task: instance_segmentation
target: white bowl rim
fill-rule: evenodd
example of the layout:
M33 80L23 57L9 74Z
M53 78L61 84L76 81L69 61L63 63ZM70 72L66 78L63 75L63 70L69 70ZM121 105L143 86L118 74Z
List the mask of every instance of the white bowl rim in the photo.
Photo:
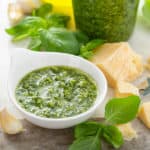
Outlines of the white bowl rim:
M21 112L26 115L42 121L46 121L48 122L53 121L57 122L64 121L69 121L74 120L78 118L82 118L82 117L86 116L92 112L94 112L98 107L103 102L107 92L107 82L106 78L103 73L98 67L87 60L78 56L72 55L72 54L56 52L37 52L33 51L23 48L14 48L17 49L21 49L27 52L28 53L34 53L39 55L39 53L43 55L60 55L75 58L85 62L92 67L100 74L103 79L102 79L104 82L104 86L101 91L101 96L99 100L98 101L96 97L96 99L97 103L95 103L86 111L80 114L74 116L61 118L51 118L41 117L36 115L32 113L27 111L18 104L15 97L13 96L11 91L12 91L9 85L11 84L9 84L11 80L10 78L11 74L11 68L10 66L9 72L7 84L9 98L18 109ZM81 70L83 69L77 68ZM76 68L78 67L73 67ZM87 71L86 73L88 73Z

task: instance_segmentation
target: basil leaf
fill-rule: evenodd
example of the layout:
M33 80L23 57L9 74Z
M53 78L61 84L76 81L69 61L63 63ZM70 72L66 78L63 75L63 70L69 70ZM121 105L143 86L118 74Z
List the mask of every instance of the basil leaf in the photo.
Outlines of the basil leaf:
M40 7L33 10L32 14L33 16L46 17L52 10L52 5L48 3L46 3L40 6Z
M80 56L84 58L89 59L91 56L92 58L93 52L93 50L104 43L104 40L98 39L94 39L96 40L93 40L89 42L85 45L81 46L80 52Z
M28 46L29 49L37 51L41 50L40 47L41 49L41 44L42 44L39 36L34 36L36 37L32 37L30 42Z
M89 122L91 121L80 124L75 127L75 138L79 138L87 136L91 136L96 135L98 131L101 127L99 123L95 122Z
M105 118L108 123L115 124L121 124L126 123L134 119L135 118L138 111L139 106L140 102L140 98L137 96L128 96L130 97L122 98L116 98L112 99L106 104L105 111Z
M109 125L103 127L102 135L107 142L111 144L114 148L118 148L122 145L124 141L123 142L123 137L121 133L117 127Z
M89 51L94 49L100 45L104 43L104 40L99 39L95 39L87 43L84 47L85 49Z
M40 32L40 36L42 43L42 48L47 51L51 51L60 52L69 53L77 55L79 52L79 44L72 32L67 30L68 29L62 28L54 28L54 27L47 30L41 30Z
M28 29L29 28L21 24L19 24L15 26L7 29L5 30L8 34L13 36L13 41L18 41L26 38L30 36L31 32L30 34L31 31Z
M84 45L89 41L89 37L80 31L75 31L77 32L73 32L73 33L75 36L77 40L80 45L80 48L83 44Z
M65 15L61 14L53 13L49 15L46 17L47 23L48 21L48 26L51 27L67 27L68 23L70 19L70 16Z
M89 136L87 137L83 137L78 139L73 142L73 143L69 148L69 150L101 150L101 145L100 141L99 136Z
M14 26L7 29L6 30L7 33L13 36L13 41L18 41L26 38L30 36L34 36L38 34L38 31L42 28L47 28L47 24L46 20L43 19L39 17L32 17L28 16L30 17L25 17L21 22Z

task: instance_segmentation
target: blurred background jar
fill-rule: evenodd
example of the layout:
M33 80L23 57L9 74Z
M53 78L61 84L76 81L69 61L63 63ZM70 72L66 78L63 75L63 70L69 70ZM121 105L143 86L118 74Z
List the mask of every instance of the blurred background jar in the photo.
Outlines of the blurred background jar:
M140 0L72 0L74 11L76 26L77 28L81 30L85 33L91 38L100 38L105 40L108 42L113 42L124 41L128 40L132 33L135 25L137 12L139 1Z

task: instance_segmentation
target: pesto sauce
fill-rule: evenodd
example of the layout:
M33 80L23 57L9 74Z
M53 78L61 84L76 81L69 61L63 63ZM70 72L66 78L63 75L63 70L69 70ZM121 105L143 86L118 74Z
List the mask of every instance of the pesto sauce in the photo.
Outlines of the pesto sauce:
M74 12L76 24L77 28L84 32L91 38L100 38L105 40L108 42L127 41L130 36L134 28L136 17L139 0L72 0L73 2Z
M43 68L31 72L26 75L19 83L16 88L15 94L18 102L25 110L34 114L38 116L49 118L61 118L74 116L84 112L88 110L93 104L96 99L97 95L97 89L96 84L92 78L89 75L82 71L75 68L64 66L51 66Z

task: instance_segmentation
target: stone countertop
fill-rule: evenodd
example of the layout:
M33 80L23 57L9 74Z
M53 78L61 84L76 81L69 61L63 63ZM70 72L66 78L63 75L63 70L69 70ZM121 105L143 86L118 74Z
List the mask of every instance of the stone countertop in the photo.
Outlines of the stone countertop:
M58 130L53 130L41 128L34 125L24 120L23 122L24 128L25 126L25 131L17 135L9 135L3 134L1 131L0 136L0 150L67 150L69 145L70 145L73 140L73 130L72 128L68 129ZM133 123L133 128L134 126L138 134L138 138L133 140L129 142L126 141L122 147L121 146L120 150L150 150L150 130L143 125L139 120L135 120ZM103 150L114 150L111 146L103 142L102 144Z

